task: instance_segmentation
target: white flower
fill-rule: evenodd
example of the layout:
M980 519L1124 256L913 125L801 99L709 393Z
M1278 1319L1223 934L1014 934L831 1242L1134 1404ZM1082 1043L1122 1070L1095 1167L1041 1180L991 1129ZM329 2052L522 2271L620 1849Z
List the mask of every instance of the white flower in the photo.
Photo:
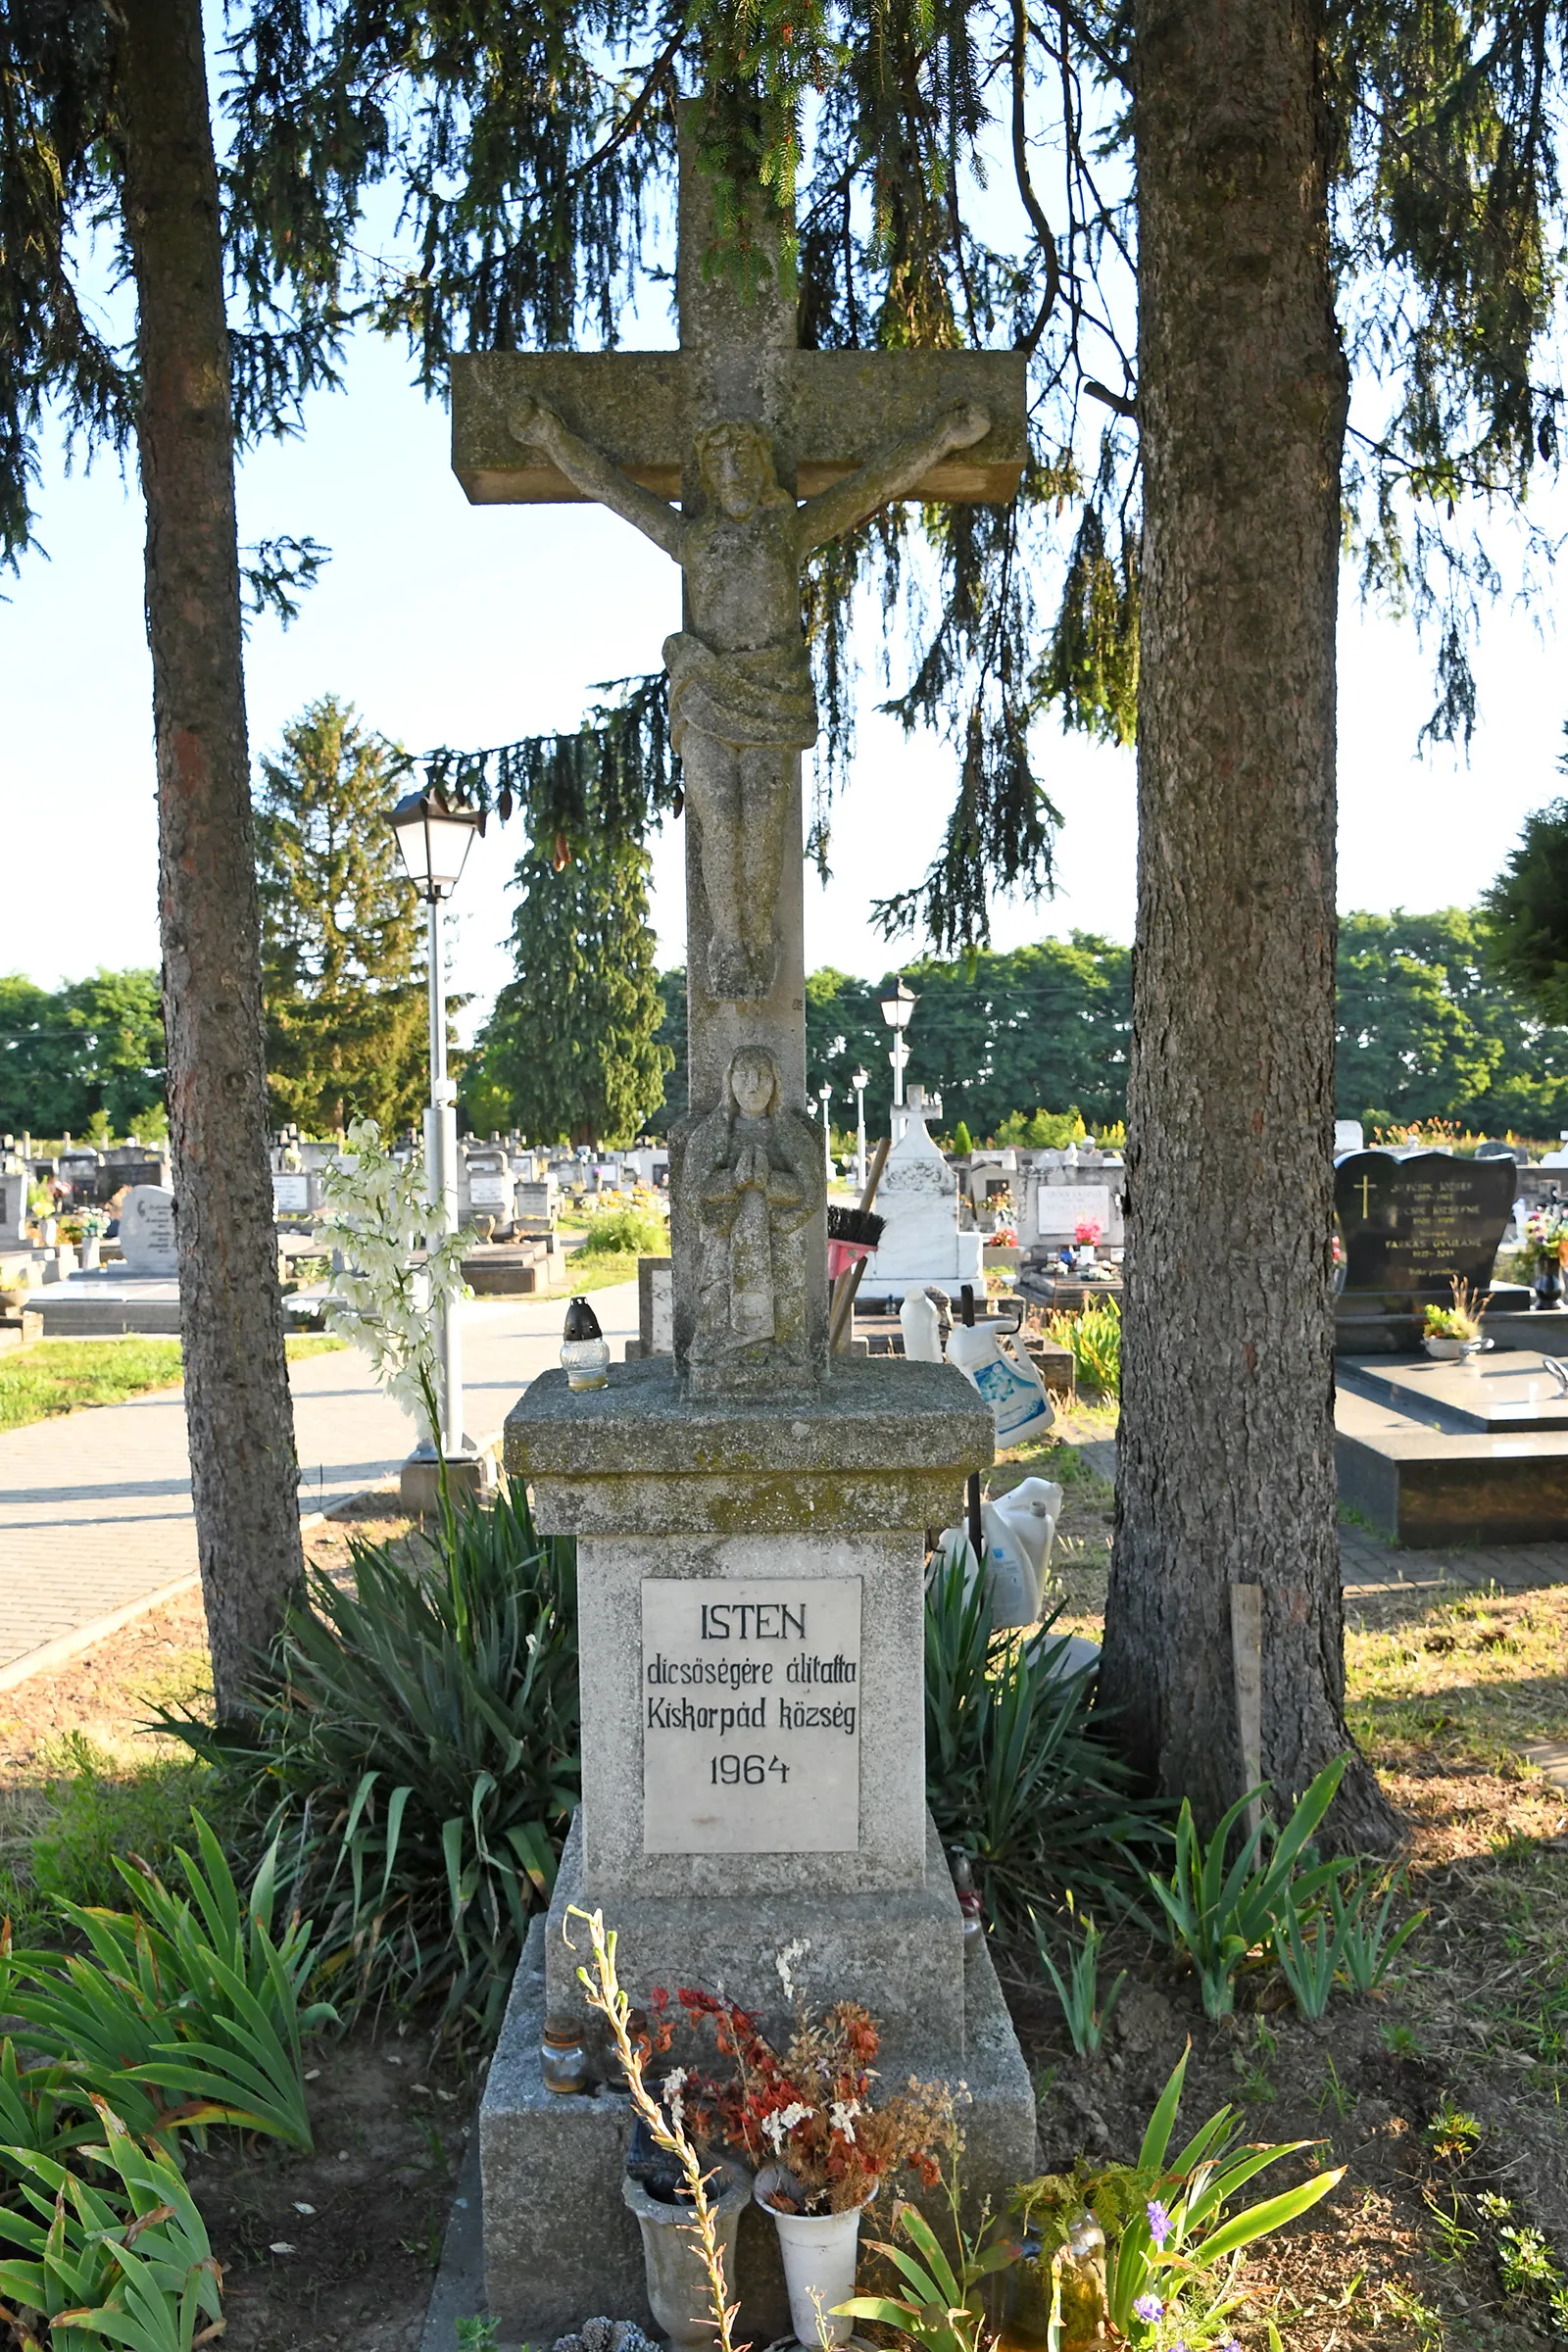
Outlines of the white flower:
M853 2119L861 2112L860 2102L852 2099L848 2101L837 2100L832 2103L829 2111L831 2124L852 2145L857 2144Z
M662 2091L667 2112L675 2129L679 2131L683 2122L683 2090L688 2079L687 2069L677 2067L673 2069L662 2079Z
M763 2118L762 2128L777 2156L781 2151L783 2140L796 2126L809 2118L814 2111L808 2106L797 2101L781 2110L776 2111Z
M414 1418L423 1438L432 1443L425 1393L438 1391L434 1337L435 1310L468 1295L462 1276L462 1260L471 1243L471 1232L444 1233L441 1212L428 1201L422 1165L416 1158L404 1168L383 1149L375 1120L354 1121L347 1134L349 1150L322 1172L329 1211L321 1236L346 1261L329 1281L332 1328L368 1355L373 1370L394 1402Z
M786 1999L793 2003L797 1997L797 1988L792 1976L792 1965L803 1959L810 1950L810 1938L796 1938L776 1955L775 1964Z

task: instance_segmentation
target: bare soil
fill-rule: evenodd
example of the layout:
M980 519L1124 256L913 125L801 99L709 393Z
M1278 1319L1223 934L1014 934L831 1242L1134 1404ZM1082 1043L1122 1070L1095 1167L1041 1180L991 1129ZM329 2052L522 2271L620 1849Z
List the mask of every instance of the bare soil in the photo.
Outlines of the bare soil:
M1251 2138L1309 2142L1258 2186L1342 2163L1346 2178L1324 2205L1256 2251L1247 2274L1250 2302L1236 2330L1247 2352L1265 2352L1270 2316L1288 2352L1519 2351L1567 2336L1541 2282L1506 2287L1510 2229L1541 2231L1548 2261L1568 2269L1568 1794L1521 1759L1530 1739L1568 1739L1568 1587L1512 1593L1378 1593L1355 1604L1347 1635L1352 1723L1409 1825L1410 1900L1431 1913L1382 2000L1336 1999L1321 2027L1298 2021L1279 1981L1260 1969L1245 1982L1241 2014L1217 2027L1203 2018L1193 1982L1148 1935L1121 1927L1108 1939L1102 1984L1129 1972L1101 2059L1075 2059L1055 2000L1018 1961L1004 1976L1041 2098L1040 2167L1063 2168L1077 2155L1134 2157L1151 2106L1189 2040L1187 2125L1232 2102ZM423 2034L385 2017L318 2037L311 2058L316 2155L302 2158L262 2142L220 2142L191 2160L192 2179L224 2270L229 2342L240 2352L411 2352L417 2340L478 2082ZM47 1801L41 1792L64 1735L79 1730L110 1756L145 1759L147 1700L200 1692L206 1659L199 1596L191 1592L58 1670L0 1695L0 1823L17 1840ZM1068 1494L1056 1554L1067 1595L1063 1622L1093 1632L1101 1622L1112 1496L1070 1447L1054 1446L1013 1467L1062 1478ZM310 1554L331 1574L347 1574L352 1536L419 1544L390 1493L311 1533ZM1109 1434L1097 1415L1067 1433L1082 1440Z
M1247 2352L1262 2352L1270 2317L1289 2352L1326 2352L1366 2343L1410 2352L1476 2346L1506 2352L1568 2337L1568 2301L1554 2310L1547 2282L1517 2276L1537 2230L1542 2261L1568 2272L1568 1793L1522 1757L1530 1741L1568 1739L1568 1590L1372 1593L1348 1608L1347 1656L1350 1722L1407 1826L1408 1902L1429 1912L1378 2000L1336 1996L1320 2025L1301 2022L1275 1971L1244 1977L1239 2015L1216 2026L1204 2018L1195 1983L1152 1937L1124 1927L1107 1939L1102 1987L1129 1972L1101 2058L1076 2059L1056 2000L1033 1972L1008 1971L1007 1992L1040 2093L1042 2169L1067 2169L1077 2153L1132 2161L1153 2101L1190 2041L1182 2120L1188 2130L1226 2102L1239 2109L1249 2139L1309 2143L1257 2188L1343 2164L1346 2178L1318 2209L1257 2248L1249 2264L1250 2315L1236 2329ZM1114 1502L1109 1485L1044 1448L1026 1467L1066 1479L1057 1559L1066 1595L1061 1625L1099 1634Z

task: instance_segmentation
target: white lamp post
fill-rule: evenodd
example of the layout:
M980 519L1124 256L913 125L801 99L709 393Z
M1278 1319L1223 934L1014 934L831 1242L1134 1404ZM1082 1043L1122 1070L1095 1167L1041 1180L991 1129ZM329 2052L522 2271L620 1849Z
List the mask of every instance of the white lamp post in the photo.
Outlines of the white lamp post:
M832 1157L831 1139L830 1104L833 1089L831 1081L825 1079L818 1088L824 1135L824 1152L826 1179L831 1186L834 1173Z
M896 1144L902 1140L906 1124L904 1113L905 1097L904 1075L908 1054L904 1037L919 998L906 986L902 973L897 975L895 984L879 1001L883 1018L894 1032L894 1041L889 1056L894 1071L894 1091L891 1126L892 1141Z
M861 1066L853 1072L851 1082L857 1096L857 1186L863 1195L866 1179L866 1137L864 1093L869 1080L869 1073Z
M430 1104L424 1119L426 1182L437 1233L453 1233L458 1225L458 1182L455 1088L447 1069L441 906L454 893L475 833L484 823L477 811L449 808L442 794L426 790L408 794L386 814L410 878L426 901L429 1014ZM434 1434L439 1451L450 1463L472 1451L464 1437L461 1322L457 1307L440 1313L436 1333L442 1427Z

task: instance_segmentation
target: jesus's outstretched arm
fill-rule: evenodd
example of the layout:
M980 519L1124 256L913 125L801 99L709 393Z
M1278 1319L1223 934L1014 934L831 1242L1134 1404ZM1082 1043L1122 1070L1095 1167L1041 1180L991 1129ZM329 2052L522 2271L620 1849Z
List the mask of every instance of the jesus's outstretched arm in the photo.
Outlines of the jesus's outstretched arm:
M989 432L992 418L985 410L970 402L958 402L946 409L932 424L879 451L856 470L806 502L797 512L802 555L848 532L888 502L905 495L952 449L972 446Z
M684 520L675 508L628 477L605 453L573 433L552 409L529 398L514 405L508 419L510 436L521 445L540 448L582 495L603 505L639 529L678 564L683 559Z

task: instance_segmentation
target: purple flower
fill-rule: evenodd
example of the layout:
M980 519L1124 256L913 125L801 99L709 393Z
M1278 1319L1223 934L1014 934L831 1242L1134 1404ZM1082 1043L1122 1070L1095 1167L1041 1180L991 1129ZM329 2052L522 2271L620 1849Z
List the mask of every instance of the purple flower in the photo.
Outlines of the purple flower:
M1162 2315L1164 2306L1160 2296L1151 2292L1135 2300L1133 2307L1135 2315L1150 2325L1157 2324Z
M1146 2209L1151 2235L1157 2250L1163 2251L1171 2232L1171 2221L1167 2210L1159 2200L1153 2199L1149 2201Z

